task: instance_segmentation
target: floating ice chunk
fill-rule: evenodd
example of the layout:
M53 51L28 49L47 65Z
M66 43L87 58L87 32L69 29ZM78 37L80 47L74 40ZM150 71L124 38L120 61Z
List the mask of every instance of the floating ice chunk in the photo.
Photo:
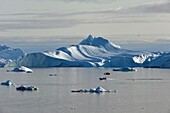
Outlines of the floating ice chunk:
M17 67L12 70L14 72L20 72L33 73L33 71L29 68L22 66L21 67Z
M95 91L97 92L95 93L106 92L107 90L101 87L97 87Z
M92 93L96 91L96 89L94 88L90 88L89 91L90 92Z
M108 90L107 90L101 87L97 87L97 88L83 89L77 90L73 90L70 92L78 92L87 93L85 92L94 93L101 93L105 92L109 93L113 92L116 93L118 91L116 90L112 90L114 91Z
M18 87L17 86L16 90L23 91L34 91L38 90L38 87L32 86L28 86L22 85Z
M116 68L112 70L115 71L120 71L124 72L133 71L137 71L137 69L129 67L126 67L122 68Z
M14 82L13 84L11 80L7 80L6 82L2 82L1 85L11 86L16 84L14 84Z

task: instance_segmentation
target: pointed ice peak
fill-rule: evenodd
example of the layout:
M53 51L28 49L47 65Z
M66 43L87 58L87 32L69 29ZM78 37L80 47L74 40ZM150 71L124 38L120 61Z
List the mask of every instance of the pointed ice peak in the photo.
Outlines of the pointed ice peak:
M95 38L90 34L87 39L92 40Z
M105 39L102 37L94 37L91 35L89 35L89 36L78 44L83 45L87 45L99 47L102 47L108 50L108 48L110 52L111 51L114 49L115 50L116 49L120 49L120 46L114 44L106 39Z
M80 42L80 44L85 45L92 45L92 43L95 37L94 38L91 34L86 38L88 39L84 39L84 40Z
M97 37L97 38L92 36L91 33L87 38L80 42L80 45L90 45L95 46L96 44L99 45L99 41L101 43L105 43L107 40L101 37Z
M0 45L0 51L7 49L11 48L5 45Z

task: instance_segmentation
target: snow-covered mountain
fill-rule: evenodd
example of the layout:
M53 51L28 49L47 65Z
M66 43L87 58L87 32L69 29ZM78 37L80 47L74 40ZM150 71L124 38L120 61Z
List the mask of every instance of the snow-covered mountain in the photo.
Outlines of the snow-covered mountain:
M148 65L151 61L160 56L160 54L158 53L153 53L141 51L134 51L123 49L120 46L116 45L109 41L101 37L94 37L90 34L87 38L82 41L77 45L72 45L68 47L63 47L59 48L54 52L44 52L34 53L28 54L21 58L17 60L16 64L17 66L36 67L142 67L144 63Z
M0 45L0 67L2 67L6 64L13 61L15 61L20 57L25 55L23 54L25 54L23 50L19 49L12 48L5 45Z

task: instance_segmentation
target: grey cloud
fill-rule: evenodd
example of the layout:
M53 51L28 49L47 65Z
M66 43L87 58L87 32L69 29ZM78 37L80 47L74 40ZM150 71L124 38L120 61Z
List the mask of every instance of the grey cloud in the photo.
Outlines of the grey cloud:
M55 17L49 18L49 15L47 14L48 15L44 14L46 15L42 15L47 18L45 19L41 18L37 19L19 19L21 18L15 19L3 19L5 20L0 19L0 30L3 31L10 30L27 29L51 29L64 28L68 28L73 27L77 25L84 24L100 24L117 23L148 23L159 22L163 21L170 22L170 20L166 19L167 20L161 20L158 18L151 19L153 18L149 17L151 18L146 17L130 16L123 15L125 16L114 16L114 18L110 17L100 16L102 17L94 15L94 17L90 18L88 18L88 16L84 18L77 18L73 16L72 19L68 19L67 17L60 17L60 19L59 20L57 16Z
M95 24L116 23L143 23L164 22L170 22L169 18L170 16L170 15L160 15L164 18L162 18L161 19L159 15L154 15L156 13L170 13L170 2L165 2L167 3L152 4L142 5L135 7L125 9L121 8L113 9L93 10L82 11L67 13L51 12L47 13L39 12L24 13L4 14L0 14L0 18L2 18L6 17L11 19L0 19L0 29L1 31L17 29L40 29L67 28L82 24ZM151 13L152 15L144 15L147 13Z
M123 12L132 13L170 13L170 2L165 2L163 3L155 3L142 5L126 9L122 10Z
M166 37L169 39L160 39L156 40L156 42L161 43L170 43L170 41L169 36Z
M77 23L73 20L63 20L65 19L61 20L56 19L54 20L47 20L49 19L45 20L21 20L17 19L19 20L0 20L0 30L3 31L15 29L41 29L56 28L60 28L71 27L77 25Z
M135 7L123 8L120 7L116 9L111 9L95 10L81 12L73 13L71 14L117 14L122 15L141 13L145 14L146 13L170 13L170 0L169 2L157 3L148 4L140 5Z

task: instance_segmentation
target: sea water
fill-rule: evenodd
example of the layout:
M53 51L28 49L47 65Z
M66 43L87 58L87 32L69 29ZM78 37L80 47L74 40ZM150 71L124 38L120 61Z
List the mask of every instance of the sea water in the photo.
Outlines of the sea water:
M2 82L7 80L11 80L18 86L23 84L28 86L31 85L38 87L40 89L37 91L17 91L15 87L0 86L0 113L170 113L170 107L169 109L170 101L170 69L156 69L138 68L138 72L116 72L112 71L112 68L37 68L32 70L35 71L31 74L22 73L6 72L11 68L0 68L0 81ZM111 90L117 90L117 93L102 93L98 94L92 93L72 93L71 90L96 88L98 85L106 89ZM105 81L100 81L98 77L105 77L104 72L109 72L112 74L107 76L109 78ZM57 76L49 76L49 74L57 74Z

